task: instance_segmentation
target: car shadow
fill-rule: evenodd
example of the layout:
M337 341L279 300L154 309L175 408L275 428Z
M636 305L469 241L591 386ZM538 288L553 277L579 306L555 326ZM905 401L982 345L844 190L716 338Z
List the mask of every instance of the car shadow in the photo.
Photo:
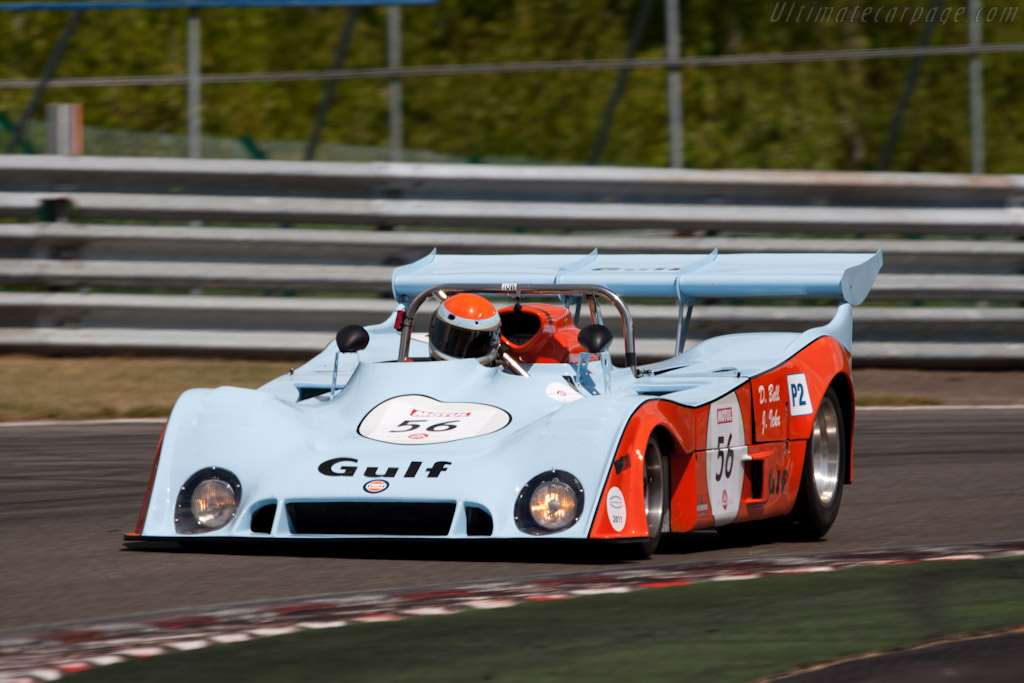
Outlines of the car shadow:
M319 540L298 540L198 539L180 540L125 540L123 550L131 552L190 553L243 556L262 556L460 562L502 562L532 564L612 565L638 561L634 545L590 540L564 541L546 539L516 540L375 539ZM717 550L807 541L788 525L777 525L760 529L721 534L713 530L664 535L655 556L690 556Z
M528 564L552 564L605 565L628 561L626 547L621 544L535 540L525 541L492 540L488 541L465 540L453 541L440 539L420 540L364 539L319 541L315 540L282 540L268 541L192 539L184 541L125 541L123 550L129 552L193 553L245 556L310 557L321 558L397 560L449 562L504 562Z
M727 528L722 531L708 530L692 532L684 534L670 534L662 539L657 551L657 556L674 555L688 555L720 550L778 545L792 546L824 543L825 539L811 539L798 528L791 525L766 525L762 528L752 529L739 528L748 525L740 525L735 529Z

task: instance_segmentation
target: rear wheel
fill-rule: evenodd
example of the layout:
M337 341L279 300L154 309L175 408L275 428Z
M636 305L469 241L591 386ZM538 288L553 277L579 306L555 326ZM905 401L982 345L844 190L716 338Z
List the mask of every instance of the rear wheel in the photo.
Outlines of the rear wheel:
M826 534L836 519L841 501L846 472L846 464L848 447L845 426L838 398L833 389L829 388L822 400L814 421L804 460L801 484L793 514L801 536L810 539L818 539Z
M628 544L625 556L632 559L647 559L653 555L660 541L663 527L667 519L669 496L668 465L667 458L663 453L656 437L652 435L649 440L644 454L644 493L645 513L649 538L641 542Z

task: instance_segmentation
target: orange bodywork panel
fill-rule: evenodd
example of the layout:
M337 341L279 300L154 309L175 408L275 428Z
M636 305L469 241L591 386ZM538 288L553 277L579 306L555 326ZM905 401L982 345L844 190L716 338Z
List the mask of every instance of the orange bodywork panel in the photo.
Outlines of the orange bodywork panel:
M852 434L852 388L849 353L832 337L822 337L807 346L783 364L757 376L709 404L694 409L656 398L642 405L629 419L617 449L600 499L590 534L591 538L639 538L648 536L644 503L644 455L650 436L658 430L672 446L663 450L669 459L670 531L683 532L786 515L792 510L798 493L805 454L817 409L826 391L838 376L842 376L840 401L849 400L850 410L848 432Z
M758 443L791 442L794 450L797 443L805 443L811 434L814 419L823 396L836 378L841 376L842 380L837 387L840 401L846 401L849 411L845 418L849 449L852 453L854 406L853 386L849 352L832 337L823 337L814 341L785 363L751 379L752 410L755 422L754 441ZM848 460L846 471L846 482L850 483L852 469ZM798 462L797 476L802 468L803 457L801 452ZM799 485L798 475L794 487Z
M148 484L134 534L126 534L126 536L140 536L145 523L147 513L151 498L154 481L161 454L164 439L167 427L167 423L165 422L156 448L153 465L151 471Z
M835 377L840 374L845 375L850 386L850 354L832 337L823 337L813 342L783 364L751 379L753 407L757 422L754 435L756 441L772 441L809 438L816 411L822 397Z
M578 342L579 328L574 324L572 315L565 307L552 304L524 304L517 308L509 306L498 311L502 321L502 339L515 359L522 363L571 363L584 349Z
M641 405L630 419L618 445L610 472L600 499L590 534L590 538L642 538L648 536L644 499L644 455L649 440L655 429L662 429L672 444L671 449L663 452L669 459L671 509L675 515L677 507L681 515L688 515L686 506L675 504L678 490L680 496L693 489L696 469L692 456L694 451L693 410L667 401L653 400ZM614 500L613 489L619 489L622 501L620 508ZM612 520L610 513L618 515L621 511L622 519ZM691 496L689 518L694 513Z

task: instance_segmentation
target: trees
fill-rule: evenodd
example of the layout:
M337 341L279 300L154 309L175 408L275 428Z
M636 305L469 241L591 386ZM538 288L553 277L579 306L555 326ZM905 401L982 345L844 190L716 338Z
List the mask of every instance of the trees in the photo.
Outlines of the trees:
M708 168L729 167L874 169L909 63L907 59L685 68L686 165ZM405 82L406 145L469 158L509 155L574 164L585 161L615 76L613 71L558 72L409 78ZM436 5L404 8L404 63L431 64L615 58L622 57L638 0L444 0ZM823 23L772 21L774 3L689 0L683 4L683 48L686 55L767 52L916 45L922 23ZM328 68L346 9L339 8L203 10L204 72L278 71ZM184 73L184 10L87 12L57 75L61 76ZM966 58L957 56L927 58L890 167L895 170L964 171L968 168ZM319 82L209 85L204 87L204 130L210 134L300 140L308 135L321 90ZM601 163L660 165L668 163L664 74L658 69L633 71ZM184 132L184 87L59 89L48 98L85 102L88 124L145 131ZM1024 148L1020 54L985 56L989 170L996 172L1020 171ZM386 89L384 79L341 81L323 140L379 146L387 141ZM65 18L61 12L0 13L0 78L36 77ZM345 67L378 67L385 63L384 8L362 9ZM1024 16L984 25L986 42L1013 42L1024 36ZM656 4L640 50L641 58L664 55L662 16ZM967 25L950 21L935 28L932 44L965 44ZM28 100L28 91L0 90L0 110L15 116ZM905 4L929 7L929 0L914 0ZM1012 0L985 4L1011 8Z

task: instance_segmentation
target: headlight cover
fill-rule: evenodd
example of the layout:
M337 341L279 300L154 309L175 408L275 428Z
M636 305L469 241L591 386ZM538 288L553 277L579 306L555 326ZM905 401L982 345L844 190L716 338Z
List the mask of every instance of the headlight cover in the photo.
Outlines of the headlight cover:
M563 531L574 525L580 518L584 501L584 491L578 479L570 473L559 470L552 470L534 477L520 490L515 507L515 519L518 529L534 535L544 535Z
M218 467L210 467L195 473L186 481L179 491L175 511L175 528L178 533L187 534L200 534L221 528L230 522L236 515L241 497L241 486L237 477L229 471Z

